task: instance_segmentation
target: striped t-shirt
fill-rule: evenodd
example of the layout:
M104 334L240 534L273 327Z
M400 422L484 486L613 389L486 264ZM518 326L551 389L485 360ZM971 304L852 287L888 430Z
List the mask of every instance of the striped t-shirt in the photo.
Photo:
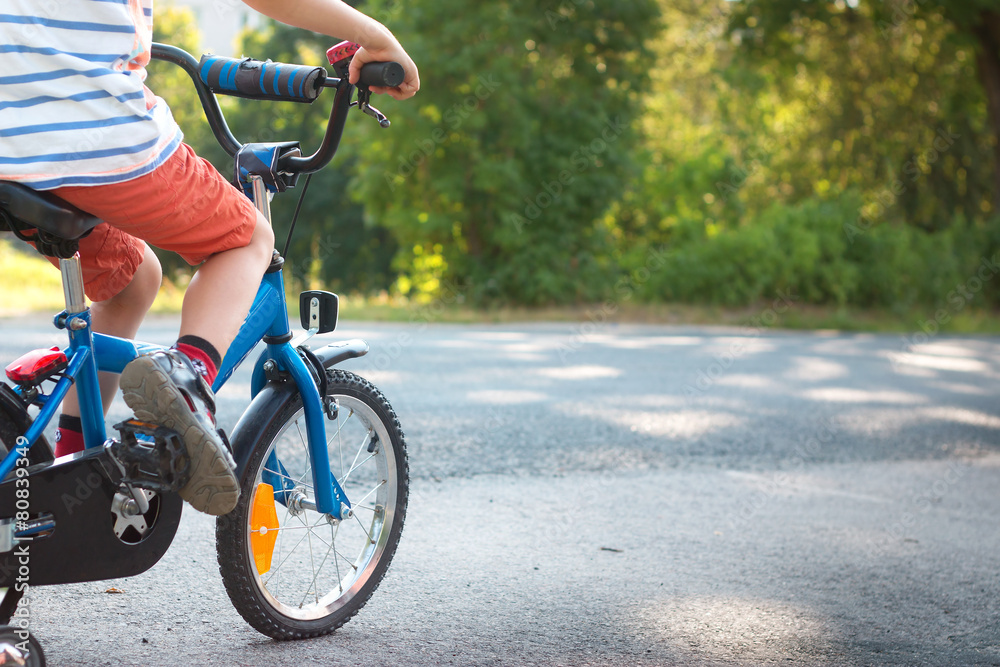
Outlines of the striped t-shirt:
M0 180L18 181L42 190L65 186L89 186L122 182L147 173L163 163L181 143L182 135L163 100L154 96L144 85L152 38L152 0L0 0Z

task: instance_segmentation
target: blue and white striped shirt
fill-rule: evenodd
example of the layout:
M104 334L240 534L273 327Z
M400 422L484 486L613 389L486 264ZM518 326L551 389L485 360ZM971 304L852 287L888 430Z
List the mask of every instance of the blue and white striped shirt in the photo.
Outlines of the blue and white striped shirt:
M122 182L148 173L164 162L180 144L182 135L163 100L154 96L144 85L152 38L152 0L0 0L0 179L17 181L41 190L67 186L89 186Z

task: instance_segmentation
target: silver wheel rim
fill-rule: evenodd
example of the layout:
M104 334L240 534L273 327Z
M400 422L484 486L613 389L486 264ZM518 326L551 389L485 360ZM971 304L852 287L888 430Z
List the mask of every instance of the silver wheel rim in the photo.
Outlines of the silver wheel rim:
M337 421L328 421L327 432L331 468L352 504L353 516L333 525L324 514L306 509L296 512L280 503L275 503L279 526L270 569L263 574L257 572L249 538L246 547L256 588L273 608L287 617L307 621L325 618L347 605L370 579L387 546L396 504L396 466L388 431L371 406L351 396L333 395L339 408ZM256 494L272 450L276 451L287 476L280 471L272 471L283 479L289 479L309 497L313 499L311 469L308 462L304 410L300 408L270 444L255 478L251 493ZM374 434L379 440L373 454L366 451ZM252 512L248 510L245 531L250 536Z

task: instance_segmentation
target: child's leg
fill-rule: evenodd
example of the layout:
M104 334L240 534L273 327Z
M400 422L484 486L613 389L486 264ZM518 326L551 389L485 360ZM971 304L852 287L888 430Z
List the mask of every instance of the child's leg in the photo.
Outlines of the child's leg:
M100 226L80 243L85 282L88 286L88 294L97 299L91 306L92 331L129 338L134 337L142 320L157 295L162 276L159 261L147 245L106 225ZM83 450L84 445L76 387L71 387L63 404L56 435L55 456L63 456ZM118 390L119 375L101 372L99 379L104 412L107 412Z
M134 338L144 317L155 299L161 284L162 274L159 262L152 250L146 245L142 261L130 283L119 293L104 301L91 303L92 328L94 332L130 339ZM106 414L117 393L119 380L118 374L101 372L100 377L101 393ZM80 413L75 386L68 393L63 405L63 414L79 417Z
M188 287L183 302L180 336L196 336L209 342L222 356L234 339L253 302L263 274L270 262L274 245L273 231L262 215L258 213L256 223L249 245L216 254L207 259L198 270Z
M183 308L181 334L174 349L141 356L126 365L120 381L125 401L139 420L175 430L185 443L190 464L189 481L178 493L198 510L218 515L231 511L240 497L232 456L215 426L213 396L210 385L217 367L250 307L273 251L273 232L249 200L187 146L183 145L154 171L127 182L90 188L61 188L56 194L97 216L126 237L114 245L129 247L128 239L142 239L156 247L176 252L192 265L203 264L189 287ZM99 251L83 258L94 265L112 253Z

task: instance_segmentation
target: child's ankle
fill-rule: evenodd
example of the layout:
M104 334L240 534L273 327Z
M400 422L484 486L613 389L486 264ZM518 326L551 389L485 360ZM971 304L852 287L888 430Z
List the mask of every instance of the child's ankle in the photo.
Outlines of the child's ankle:
M59 419L58 428L56 432L55 443L55 456L57 457L69 455L84 450L84 440L82 432L82 425L80 417L62 414Z
M174 347L190 359L197 369L205 378L209 385L213 383L218 373L218 369L221 364L221 355L211 343L197 336L186 335L180 337Z

